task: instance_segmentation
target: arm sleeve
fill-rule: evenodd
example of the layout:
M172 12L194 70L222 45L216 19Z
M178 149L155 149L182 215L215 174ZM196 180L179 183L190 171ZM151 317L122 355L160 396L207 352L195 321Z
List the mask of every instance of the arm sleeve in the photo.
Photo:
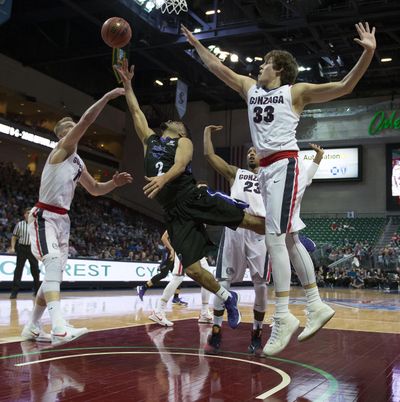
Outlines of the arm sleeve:
M307 186L309 186L311 184L314 177L319 167L319 165L313 162L308 169L307 174Z

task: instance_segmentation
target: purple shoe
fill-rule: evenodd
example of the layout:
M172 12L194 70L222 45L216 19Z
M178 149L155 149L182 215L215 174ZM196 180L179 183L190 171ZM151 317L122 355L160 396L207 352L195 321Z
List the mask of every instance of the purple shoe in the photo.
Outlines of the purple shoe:
M143 286L145 285L141 285L137 286L137 292L139 297L141 301L143 301L143 297L147 289Z
M172 303L175 305L186 306L189 304L183 300L179 297L174 297L172 300Z
M229 326L233 329L237 328L239 324L241 321L241 315L237 305L238 305L239 298L237 293L233 291L230 291L231 296L224 302L225 307L227 311L228 319Z

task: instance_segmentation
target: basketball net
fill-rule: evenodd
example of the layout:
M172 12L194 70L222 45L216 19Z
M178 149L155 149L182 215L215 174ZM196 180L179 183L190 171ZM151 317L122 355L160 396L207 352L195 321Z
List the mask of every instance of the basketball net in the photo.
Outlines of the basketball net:
M156 9L161 9L161 12L170 14L174 13L178 14L182 11L186 12L188 11L188 7L186 1L187 0L155 0Z

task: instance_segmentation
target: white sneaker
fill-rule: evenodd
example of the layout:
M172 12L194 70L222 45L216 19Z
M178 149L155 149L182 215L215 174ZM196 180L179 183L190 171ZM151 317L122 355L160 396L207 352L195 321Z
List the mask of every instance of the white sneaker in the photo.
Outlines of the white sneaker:
M57 327L51 331L51 338L52 346L57 346L74 340L89 332L87 328L75 328L69 324L62 327Z
M295 333L299 326L299 320L295 316L288 312L284 317L278 318L273 316L274 323L273 323L271 335L263 349L263 354L269 356L273 356L281 352L288 344L293 334Z
M168 320L164 312L159 312L153 311L153 312L149 317L149 319L163 326L170 327L174 325L174 323Z
M44 332L40 326L41 325L36 325L32 323L27 323L24 327L21 333L21 337L22 337L24 341L28 341L28 340L40 342L51 342L51 336L45 332Z
M318 331L334 316L335 312L331 307L324 303L319 302L313 304L305 310L307 317L307 319L305 327L298 337L298 341L303 341L307 340L313 336Z
M204 323L208 324L213 323L213 316L209 310L205 311L207 312L202 312L199 317L198 322L199 323Z

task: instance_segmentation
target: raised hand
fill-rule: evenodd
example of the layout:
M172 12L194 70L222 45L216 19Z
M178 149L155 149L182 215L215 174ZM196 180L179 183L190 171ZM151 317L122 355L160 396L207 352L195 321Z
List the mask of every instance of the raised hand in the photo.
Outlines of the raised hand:
M199 42L197 38L192 34L192 32L182 24L181 25L181 31L191 45L194 46Z
M210 131L212 133L219 131L220 131L224 128L223 127L222 125L210 125L205 127L205 131Z
M310 146L315 152L324 154L325 151L324 150L321 146L318 145L313 143L309 143Z
M125 59L123 59L122 63L114 65L113 67L114 69L119 75L123 82L124 83L130 83L134 75L134 65L131 66L129 70L128 65L128 61L125 57Z
M126 172L122 172L120 173L117 171L113 176L112 180L117 187L119 187L129 183L132 183L133 179L131 175L130 174Z
M361 22L357 24L355 24L355 26L359 35L359 38L354 38L354 41L364 48L365 50L374 51L376 47L375 31L375 27L373 27L371 31L368 22L365 23L365 27Z

